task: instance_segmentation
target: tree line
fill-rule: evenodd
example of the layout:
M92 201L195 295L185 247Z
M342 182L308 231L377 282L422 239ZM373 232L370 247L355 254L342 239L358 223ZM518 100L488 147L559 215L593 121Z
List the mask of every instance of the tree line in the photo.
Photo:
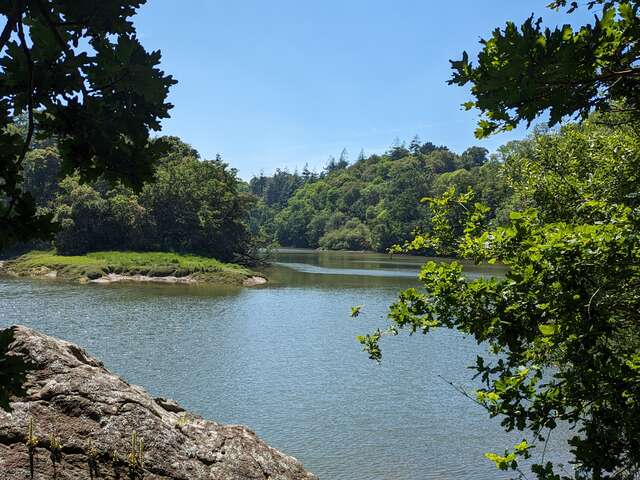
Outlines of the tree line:
M273 176L254 176L249 183L250 189L259 199L251 214L251 231L286 247L387 251L390 247L407 239L416 228L428 226L430 222L430 213L419 201L424 197L440 194L452 186L460 190L472 188L489 204L498 222L504 219L510 192L502 177L502 159L496 155L489 157L487 149L473 146L459 155L444 146L437 146L430 142L423 143L415 136L408 146L397 141L385 154L365 156L363 152L353 164L348 163L345 150L337 161L331 157L326 168L319 174L311 172L305 167L302 173L277 170Z
M204 255L224 261L251 263L255 258L257 248L246 220L255 200L235 172L219 156L212 160L202 159L197 151L176 137L162 137L151 141L158 147L162 146L164 154L157 161L153 175L137 190L102 177L90 182L81 182L78 172L61 177L61 157L54 141L39 142L25 157L22 188L34 200L40 215L50 217L58 227L53 241L57 252L64 255L75 255L95 251L120 250L143 251L166 251Z

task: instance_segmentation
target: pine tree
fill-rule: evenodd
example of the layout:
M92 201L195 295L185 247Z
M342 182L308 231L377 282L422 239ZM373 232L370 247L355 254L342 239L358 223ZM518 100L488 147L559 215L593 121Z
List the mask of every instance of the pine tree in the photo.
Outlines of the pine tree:
M416 134L413 138L410 144L409 149L412 155L418 155L420 152L421 144L419 136Z

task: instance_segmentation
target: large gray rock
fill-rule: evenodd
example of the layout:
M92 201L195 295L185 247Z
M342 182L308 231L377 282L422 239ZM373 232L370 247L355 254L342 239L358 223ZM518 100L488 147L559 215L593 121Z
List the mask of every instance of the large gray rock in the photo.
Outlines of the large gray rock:
M11 414L0 410L0 480L51 479L181 479L187 480L206 479L257 479L262 480L317 479L295 459L285 455L264 443L253 432L242 426L217 424L189 413L172 400L151 398L142 388L129 384L110 372L97 360L76 345L47 336L26 327L12 327L15 339L8 353L26 357L35 366L26 379L27 397L13 399ZM134 431L144 442L143 464L130 468L127 458L131 450L131 438ZM53 465L50 436L53 432L62 445L60 462ZM26 443L31 418L38 442L31 455Z

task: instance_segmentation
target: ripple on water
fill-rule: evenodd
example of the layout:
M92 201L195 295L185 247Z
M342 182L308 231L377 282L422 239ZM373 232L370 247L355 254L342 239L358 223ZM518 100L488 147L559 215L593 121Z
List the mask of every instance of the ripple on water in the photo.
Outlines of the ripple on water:
M367 480L376 478L396 480L449 479L481 480L511 478L499 472L482 456L488 450L500 451L520 438L503 434L497 422L489 421L477 405L452 390L438 375L470 389L468 365L473 363L480 348L451 331L440 331L430 336L391 338L384 343L385 361L380 365L373 364L362 352L354 337L383 324L387 308L400 287L413 285L414 280L394 272L387 277L327 275L323 269L348 269L355 264L342 256L331 262L313 255L293 253L288 263L308 263L308 273L280 266L270 287L257 289L205 288L170 285L77 285L55 282L0 279L0 325L24 324L80 344L128 381L145 386L153 395L170 396L197 413L220 422L247 424L270 444L298 458L322 479ZM355 320L348 317L352 305L364 305L362 318ZM361 254L353 260L367 260Z

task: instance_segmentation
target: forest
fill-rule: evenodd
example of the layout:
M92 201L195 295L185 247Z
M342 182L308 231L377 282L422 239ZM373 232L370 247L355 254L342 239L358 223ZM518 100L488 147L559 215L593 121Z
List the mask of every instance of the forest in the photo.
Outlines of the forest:
M136 190L119 182L111 182L103 177L83 184L77 171L63 177L59 152L54 141L39 141L24 160L23 188L34 200L40 216L50 218L56 227L53 243L58 254L66 255L81 255L86 253L115 250L126 251L159 251L194 254L218 259L225 262L252 263L255 259L257 245L248 229L247 218L255 200L246 190L246 186L220 157L212 160L201 159L197 151L176 137L162 137L152 140L165 152L156 163L153 176ZM48 241L14 245L14 251L22 251L35 247L50 249Z
M624 196L633 192L635 175L629 162L610 165L614 157L601 148L598 157L567 162L560 158L550 160L545 152L580 151L575 144L579 139L582 143L630 140L611 120L566 125L559 129L540 126L526 139L510 142L491 154L482 147L471 147L460 154L429 142L421 143L416 136L408 146L398 142L383 154L362 155L351 165L344 152L337 161L331 157L322 173L311 172L307 167L301 173L278 169L272 176L256 176L245 182L219 157L204 161L196 150L176 137L161 137L153 141L164 146L165 153L157 163L153 177L138 192L120 183L111 183L103 178L83 185L77 173L60 178L60 156L53 142L41 141L25 158L23 188L33 196L41 215L49 215L59 227L54 242L56 250L65 256L106 250L165 251L203 255L223 260L249 264L258 260L260 247L277 246L336 250L370 250L385 252L408 241L418 232L432 231L432 212L423 200L440 196L451 190L460 195L472 190L475 199L488 207L488 224L495 226L508 225L510 212L543 205L548 218L569 218L567 195L580 191L578 186L590 178L591 187L597 179L601 189ZM435 254L434 249L424 249L420 254ZM549 181L553 172L557 181Z
M335 250L373 250L383 252L409 238L416 228L429 228L429 211L419 202L422 198L443 193L452 186L461 191L473 188L491 207L497 222L502 218L510 195L501 175L503 159L500 154L489 157L486 148L472 147L458 155L444 146L437 146L429 142L423 143L415 136L408 147L398 141L385 153L366 156L362 152L353 164L349 164L345 151L337 161L331 157L321 174L312 173L306 167L301 174L280 170L271 176L256 176L249 181L251 192L260 198L251 213L250 225L253 233L283 246Z
M42 218L50 218L55 226L54 247L60 255L75 255L109 250L158 251L196 254L244 264L253 264L261 257L259 249L271 246L318 248L333 250L372 250L384 252L408 239L415 231L429 229L430 213L420 199L441 194L452 187L461 193L472 188L479 198L490 206L494 223L503 224L508 217L513 190L505 173L505 166L516 162L513 152L517 145L535 141L531 139L505 146L491 156L485 148L472 147L460 154L428 142L422 144L416 136L407 147L399 141L384 154L366 156L362 153L353 164L348 163L346 151L337 160L330 158L322 173L311 172L307 167L300 173L277 169L272 176L256 176L245 182L218 156L212 160L204 160L194 148L176 137L159 137L151 141L164 153L155 163L153 176L138 189L101 177L87 183L82 182L78 171L63 176L60 154L54 139L39 139L25 158L22 187L32 198ZM28 242L13 247L8 253L36 247L48 249L49 244ZM24 135L24 121L13 126Z

